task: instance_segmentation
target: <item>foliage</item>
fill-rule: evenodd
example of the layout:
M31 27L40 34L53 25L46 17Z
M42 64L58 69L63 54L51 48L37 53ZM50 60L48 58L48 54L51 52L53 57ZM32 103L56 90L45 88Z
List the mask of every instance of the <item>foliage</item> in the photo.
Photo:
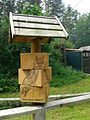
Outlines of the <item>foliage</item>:
M63 3L62 4L62 0L46 0L45 4L46 12L50 15L56 15L57 16L62 20L63 15L65 10L65 7Z
M90 14L84 14L86 15L82 15L78 21L76 28L77 40L77 41L75 45L76 49L77 48L84 46L89 46L90 44Z
M25 3L21 11L21 13L29 15L36 15L40 16L44 14L42 14L42 9L35 3L34 5L28 4L30 3Z
M3 76L1 73L0 78L0 91L1 93L10 92L17 92L19 89L18 80L16 78L6 77L8 76L4 74Z
M79 14L77 11L78 10L73 10L71 6L69 5L66 9L63 16L63 21L62 21L64 25L67 29L69 33L70 34L71 34L73 29L74 29L76 24L78 20Z
M66 40L64 44L65 46L65 48L74 48L74 45L72 41L70 40Z
M45 51L43 52L48 52L49 54L49 62L51 67L52 65L52 68L54 72L53 73L54 75L58 74L58 70L60 67L62 63L61 64L62 59L62 55L60 51L61 41L60 39L52 39L50 44L46 44L43 46L42 47L42 52Z
M13 76L14 75L15 76L17 72L17 70L19 67L20 66L19 63L20 59L19 61L20 52L25 52L30 51L28 50L30 49L28 45L27 47L24 43L23 45L17 44L12 44L11 46L11 44L7 46L2 48L0 52L0 74L7 74L9 76Z
M41 0L21 0L21 1L20 0L16 0L16 10L18 13L22 13L23 8L25 10L26 9L29 15L31 13L32 14L32 12L31 12L33 10L34 13L36 13L35 15L37 15L38 14L38 12L34 12L35 9L32 9L36 7L39 8L38 10L40 10L41 7L40 6L42 2ZM30 10L31 9L31 10ZM40 12L40 11L39 11ZM30 12L30 13L29 12ZM26 14L26 13L25 13Z
M4 17L3 15L1 24L0 29L0 45L1 49L7 45L8 43L8 32L9 22L7 17L5 15Z
M77 71L73 69L70 67L65 67L61 66L58 70L58 74L55 76L53 76L53 80L51 82L51 86L54 87L58 87L68 84L74 83L79 81L85 78L86 78L86 76L83 72L79 71Z

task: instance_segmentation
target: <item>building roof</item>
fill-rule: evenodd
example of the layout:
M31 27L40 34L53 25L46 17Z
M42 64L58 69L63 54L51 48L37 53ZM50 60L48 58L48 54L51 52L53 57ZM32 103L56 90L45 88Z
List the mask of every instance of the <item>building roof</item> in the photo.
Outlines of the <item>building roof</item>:
M86 51L90 51L90 46L86 46L79 48L79 50Z
M68 34L67 32L59 20L56 16L52 17L40 16L33 16L21 14L17 14L13 13L10 12L10 42L29 42L34 39L38 37L43 38L49 38L53 37L62 38L66 38L66 39L68 38ZM45 40L46 42L46 39Z

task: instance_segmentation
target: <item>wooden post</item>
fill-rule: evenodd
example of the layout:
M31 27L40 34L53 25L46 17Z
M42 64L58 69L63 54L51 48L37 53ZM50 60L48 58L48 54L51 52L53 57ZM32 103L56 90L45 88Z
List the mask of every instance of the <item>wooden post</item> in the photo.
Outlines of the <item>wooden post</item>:
M41 110L33 114L33 120L46 120L46 111L45 110Z
M40 39L36 39L32 41L31 48L31 53L40 53L41 51Z

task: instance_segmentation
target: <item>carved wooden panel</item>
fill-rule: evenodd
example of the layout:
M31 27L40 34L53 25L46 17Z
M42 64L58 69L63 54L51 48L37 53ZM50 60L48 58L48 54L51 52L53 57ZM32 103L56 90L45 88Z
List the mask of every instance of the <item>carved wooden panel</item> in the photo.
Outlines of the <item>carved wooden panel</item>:
M20 86L20 98L21 102L28 102L41 103L46 103L47 101L48 96L49 92L49 84L48 84L43 87L35 87L31 86L23 85Z
M18 70L18 74L19 78L18 76L19 81L19 85L20 84L31 86L30 85L41 87L49 83L52 78L52 70L50 66L47 70L24 70L20 69Z
M20 54L21 62L21 69L40 69L38 70L43 69L48 69L49 65L48 58L48 54L46 53L22 53Z

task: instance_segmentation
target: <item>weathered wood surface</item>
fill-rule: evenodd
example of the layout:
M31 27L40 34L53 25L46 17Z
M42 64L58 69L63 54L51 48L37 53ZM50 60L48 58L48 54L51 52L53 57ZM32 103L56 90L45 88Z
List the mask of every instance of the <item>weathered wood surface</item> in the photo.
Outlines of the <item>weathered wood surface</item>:
M26 85L30 85L39 87L43 87L45 85L49 83L52 78L52 70L50 66L48 69L44 70L27 70L19 69L18 72L18 78L20 86L21 84Z
M40 39L38 38L39 39L32 40L31 43L32 43L31 46L31 53L41 53L41 48Z
M47 16L42 16L32 15L20 14L12 13L14 17L15 16L22 16L20 17L24 16L37 18L46 18L47 20ZM54 19L54 16L49 16L48 18L50 19Z
M61 31L51 30L45 30L37 29L33 29L19 28L15 28L15 35L18 36L27 36L25 37L29 36L38 37L38 36L43 37L53 37L51 36L56 37L60 36L64 38L65 36L64 32L60 30Z
M63 26L57 17L47 17L31 16L26 15L14 14L10 13L10 36L11 34L10 38L11 36L10 40L13 42L32 42L30 41L34 39L32 37L41 37L45 38L43 37L49 38L54 37L63 38L67 38L68 36L68 34ZM42 43L43 41L43 39L39 41ZM47 40L46 41L47 43Z
M68 39L68 34L66 30L63 26L59 20L57 16L55 16L56 19L59 24L63 30L63 31L65 34L66 37L67 35L66 39Z
M87 93L82 93L72 94L68 94L56 95L50 95L49 97L49 101L53 100L57 100L67 98L75 97L85 95L89 95L90 93L90 92L85 92Z
M2 120L6 118L14 117L24 115L30 114L34 114L39 111L44 110L52 109L53 108L60 107L60 106L69 104L82 101L89 100L90 100L90 93L89 95L85 95L71 98L68 98L60 100L52 101L47 103L47 104L40 106L31 106L33 107L28 106L16 108L3 110L0 110L0 119L2 119Z
M22 36L15 36L15 39L10 40L13 42L17 42L15 43L19 42L17 43L24 43L22 42L26 43L34 41L38 39L38 37L32 37L26 36L28 37ZM40 43L46 43L50 40L49 39L48 37L40 37L39 40L40 38Z
M32 69L36 70L36 69L40 70L41 69L48 69L49 65L48 54L46 53L21 53L20 55L21 63L20 61L21 65L21 69L25 70L26 69L27 70Z
M11 36L12 34L12 39L15 32L13 21L12 14L10 11L10 16L9 17L11 30L10 32L12 32Z
M46 85L42 87L36 87L24 85L20 85L20 100L21 102L25 102L38 103L46 103L48 99L49 91L50 91L49 88L49 84Z
M0 98L0 102L11 101L20 101L20 98Z
M30 29L28 28L38 29L51 30L60 30L61 28L61 30L63 29L59 26L61 25L52 25L48 24L50 25L46 24L42 24L42 25L38 23L34 23L22 22L18 22L14 21L14 24L13 22L15 29L16 27L21 28L26 28Z
M56 17L48 18L49 17L45 18L47 17L42 18L44 17L40 17L28 16L24 16L26 15L22 16L16 15L18 16L14 15L13 16L13 20L16 21L24 22L22 21L26 22L30 22L33 23L31 22L36 23L41 23L50 24L54 24L59 25L59 24L55 18Z
M46 120L46 111L44 110L40 110L42 111L39 111L33 114L33 120Z

